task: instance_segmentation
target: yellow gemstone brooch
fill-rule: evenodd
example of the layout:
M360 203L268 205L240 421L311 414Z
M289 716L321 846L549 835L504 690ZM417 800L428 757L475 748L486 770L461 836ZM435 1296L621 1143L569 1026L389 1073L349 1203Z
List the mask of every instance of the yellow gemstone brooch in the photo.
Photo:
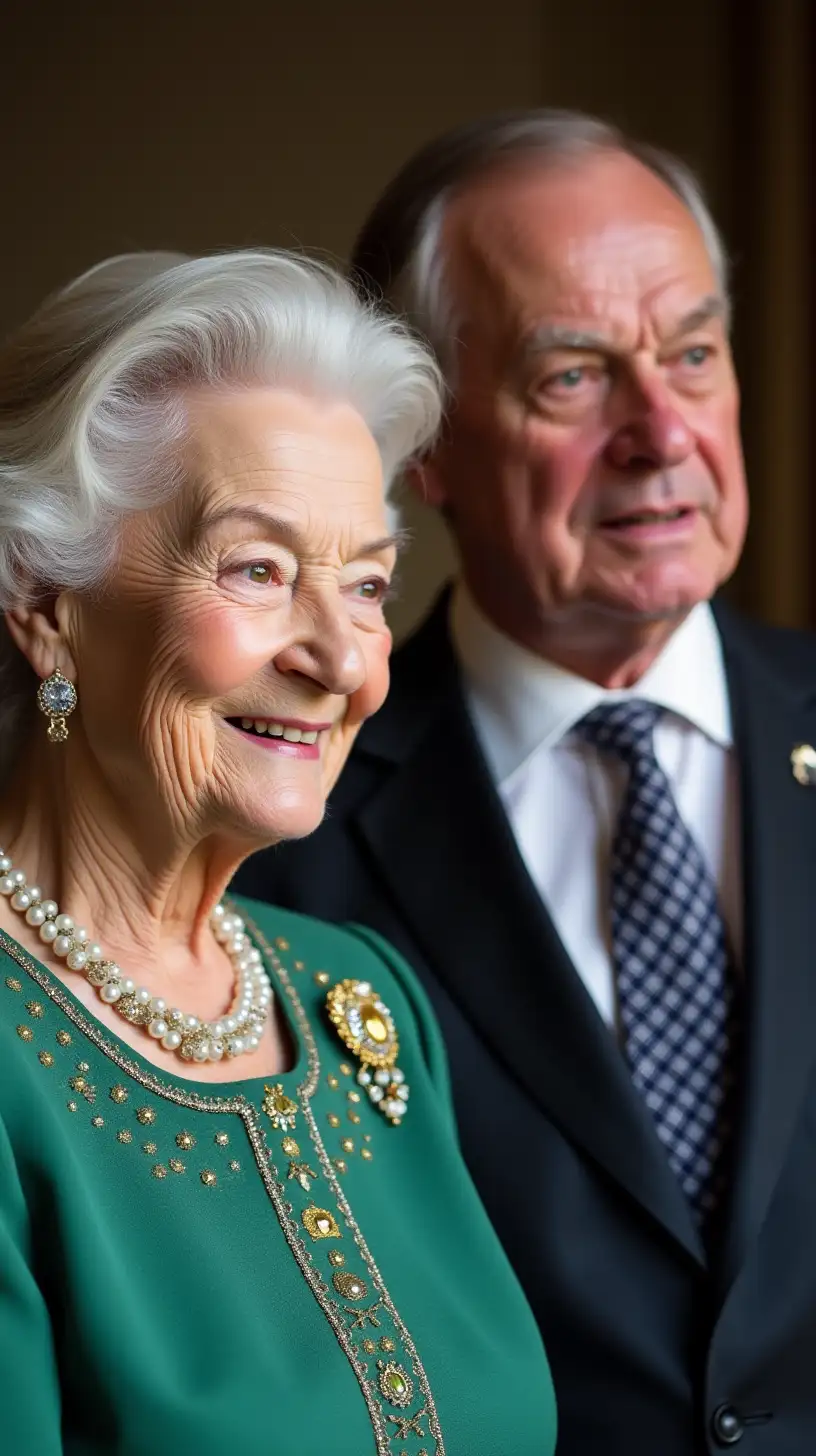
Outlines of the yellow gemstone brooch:
M346 979L332 987L326 998L328 1015L344 1045L362 1063L356 1079L366 1091L371 1101L392 1124L398 1125L407 1111L409 1092L403 1073L396 1065L399 1045L395 1024L388 1008L368 982Z

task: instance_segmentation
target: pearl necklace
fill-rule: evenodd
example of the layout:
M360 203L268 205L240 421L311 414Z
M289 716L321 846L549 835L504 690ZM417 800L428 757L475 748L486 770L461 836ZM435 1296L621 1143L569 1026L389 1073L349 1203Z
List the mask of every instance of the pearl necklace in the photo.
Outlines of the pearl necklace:
M13 866L11 858L0 848L0 893L8 898L12 908L25 916L27 923L38 930L40 938L72 971L83 972L102 1000L133 1025L141 1026L165 1048L188 1061L213 1062L256 1050L270 1009L272 991L259 950L251 944L241 917L228 912L222 903L214 907L210 922L215 938L222 944L236 971L236 989L233 1004L225 1018L210 1022L168 1007L165 1000L136 985L115 962L105 958L101 945L93 942L84 928L76 926L70 916L61 913L56 901L43 899L39 887L27 885L25 873Z

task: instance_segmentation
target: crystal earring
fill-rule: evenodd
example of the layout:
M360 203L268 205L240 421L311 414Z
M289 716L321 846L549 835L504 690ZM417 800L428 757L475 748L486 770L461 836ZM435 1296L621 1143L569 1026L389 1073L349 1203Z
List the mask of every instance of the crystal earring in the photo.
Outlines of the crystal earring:
M50 719L47 730L49 741L53 743L64 742L68 736L68 728L65 720L73 712L77 705L77 695L75 686L56 668L53 673L40 684L37 696L38 705L41 711Z

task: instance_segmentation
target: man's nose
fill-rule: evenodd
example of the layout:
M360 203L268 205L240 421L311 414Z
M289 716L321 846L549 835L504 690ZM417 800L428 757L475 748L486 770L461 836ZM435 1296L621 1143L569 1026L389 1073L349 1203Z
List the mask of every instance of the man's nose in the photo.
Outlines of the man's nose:
M291 641L275 655L275 665L280 672L297 673L319 684L323 690L337 696L350 696L362 686L366 677L366 664L357 636L343 602L309 606L302 625L293 636Z
M641 467L664 468L680 465L695 449L695 438L686 421L668 391L658 385L640 396L633 404L608 443L607 454L609 459L617 468L625 470Z

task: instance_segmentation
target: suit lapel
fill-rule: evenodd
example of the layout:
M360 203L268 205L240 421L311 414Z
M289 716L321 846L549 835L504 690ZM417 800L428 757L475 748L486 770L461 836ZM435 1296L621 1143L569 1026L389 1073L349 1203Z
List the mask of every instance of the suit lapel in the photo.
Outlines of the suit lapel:
M816 789L801 787L793 777L790 754L797 742L816 743L816 709L812 680L806 692L793 688L761 657L740 623L718 612L725 650L741 775L745 925L746 1016L743 1117L738 1142L736 1182L723 1273L730 1283L761 1226L781 1170L814 1061L814 990L816 986Z
M646 1109L633 1088L622 1057L574 969L526 871L500 800L491 782L466 709L440 608L411 648L414 658L400 665L393 698L360 745L371 753L398 758L399 766L356 816L355 830L428 961L483 1038L546 1114L698 1260L703 1259L699 1238ZM429 708L428 685L443 685ZM424 698L417 679L421 662ZM406 724L412 725L406 749Z

